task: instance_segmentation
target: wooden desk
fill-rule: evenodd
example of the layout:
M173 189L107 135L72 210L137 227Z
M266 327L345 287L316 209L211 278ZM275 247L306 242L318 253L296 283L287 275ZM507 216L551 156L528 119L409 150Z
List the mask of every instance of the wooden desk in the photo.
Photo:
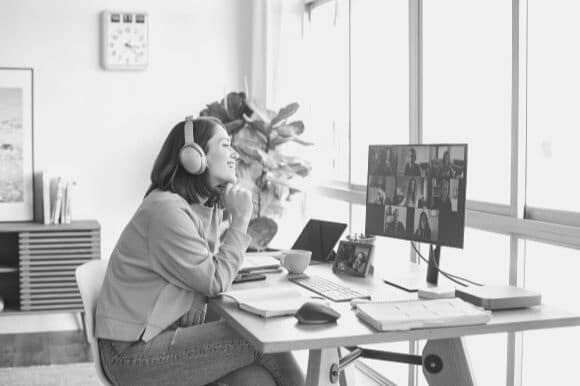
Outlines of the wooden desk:
M423 352L423 358L433 351L438 352L445 362L457 365L455 376L460 376L462 385L472 385L473 381L460 337L472 335L574 326L580 325L580 314L573 314L545 305L525 309L494 312L491 321L485 325L422 329L399 332L378 332L358 319L348 303L332 303L332 307L342 314L336 324L322 325L300 325L293 316L264 319L239 309L232 299L224 297L210 300L210 306L218 313L241 335L253 344L259 352L270 353L306 349L310 350L307 377L307 385L331 385L329 375L331 365L338 362L338 347L424 339L428 341ZM380 274L365 278L333 275L328 265L315 265L309 267L306 273L325 277L353 288L370 292L374 300L384 299L393 300L414 299L417 295L399 290L383 283ZM286 272L279 274L270 274L266 281L236 284L235 289L289 285L304 291L311 296L316 295L288 281ZM424 372L431 385L446 385L455 384L449 374L428 374Z

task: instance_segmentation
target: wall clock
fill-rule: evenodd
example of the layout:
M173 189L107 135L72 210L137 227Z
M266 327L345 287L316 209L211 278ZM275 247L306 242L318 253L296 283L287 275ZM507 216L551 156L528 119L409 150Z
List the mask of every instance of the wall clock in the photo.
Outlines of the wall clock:
M140 12L127 12L103 11L101 14L101 64L104 69L111 70L143 70L147 67L148 61L148 14Z

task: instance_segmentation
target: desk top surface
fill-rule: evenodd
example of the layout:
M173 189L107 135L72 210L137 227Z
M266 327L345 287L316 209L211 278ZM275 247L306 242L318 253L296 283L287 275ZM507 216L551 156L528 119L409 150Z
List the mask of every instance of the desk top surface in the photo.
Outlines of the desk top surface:
M477 325L420 329L407 331L379 332L358 319L348 302L330 304L341 316L336 323L321 325L302 325L292 316L269 318L262 318L239 309L236 302L226 297L210 299L210 305L261 352L279 352L293 350L310 349L415 340L450 338L471 335L573 326L580 326L580 313L570 313L547 305L515 310L494 311L491 322L485 325ZM334 275L328 265L314 265L307 268L306 274L321 276L371 294L373 300L395 300L416 299L417 295L397 289L384 283L380 274L364 278ZM312 296L315 294L288 281L288 275L286 271L282 273L269 274L266 281L237 284L232 289L238 289L286 285L293 286Z

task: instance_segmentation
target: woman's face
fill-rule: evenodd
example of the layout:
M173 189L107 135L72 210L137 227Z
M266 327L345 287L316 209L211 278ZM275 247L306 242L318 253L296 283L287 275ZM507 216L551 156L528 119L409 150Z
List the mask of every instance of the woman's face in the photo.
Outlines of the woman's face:
M215 135L208 140L207 165L209 182L212 187L216 187L228 183L234 183L237 181L235 168L237 159L239 155L231 146L231 141L229 136L224 128L220 126L217 127Z

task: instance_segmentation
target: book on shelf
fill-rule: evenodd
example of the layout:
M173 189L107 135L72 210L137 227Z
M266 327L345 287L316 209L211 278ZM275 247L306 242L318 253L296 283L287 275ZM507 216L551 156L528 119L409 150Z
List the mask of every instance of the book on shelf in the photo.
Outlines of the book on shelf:
M50 224L51 220L50 201L50 175L45 171L39 171L34 174L34 179L33 183L34 187L34 221L45 224Z
M238 304L239 308L254 314L265 318L288 315L294 315L301 306L310 299L302 292L298 288L292 287L266 288L257 288L238 290L234 290L222 293L221 295L229 297L235 300Z
M465 325L486 324L491 318L491 312L479 308L458 298L450 299L418 300L372 302L358 304L356 310L357 316L375 329L381 331L392 331L439 327L444 327Z
M66 224L71 223L72 219L71 212L71 204L73 193L73 188L76 184L75 180L59 176L51 176L47 171L40 171L35 173L34 178L34 221L44 224Z

